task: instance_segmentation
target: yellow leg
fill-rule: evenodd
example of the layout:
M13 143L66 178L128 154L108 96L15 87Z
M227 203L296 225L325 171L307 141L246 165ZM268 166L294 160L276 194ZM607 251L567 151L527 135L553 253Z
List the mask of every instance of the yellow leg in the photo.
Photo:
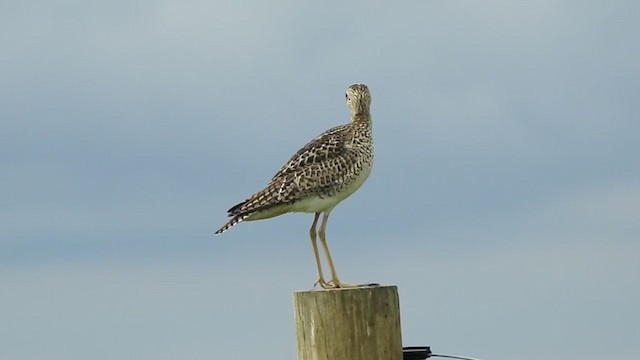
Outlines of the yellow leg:
M315 259L318 276L317 280L314 284L314 286L319 285L325 289L328 285L324 279L323 276L321 264L317 245L316 236L316 228L320 213L316 213L309 232Z
M328 286L323 286L323 288L340 288L357 287L360 285L356 285L344 283L341 282L338 277L330 254L328 246L326 242L325 231L329 215L332 210L324 211L323 219L319 231L320 240L329 266L331 271L332 279L329 284L325 284Z

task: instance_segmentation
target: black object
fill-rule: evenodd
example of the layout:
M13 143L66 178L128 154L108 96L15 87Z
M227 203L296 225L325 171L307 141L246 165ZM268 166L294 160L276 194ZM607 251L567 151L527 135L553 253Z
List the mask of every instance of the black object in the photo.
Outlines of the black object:
M419 347L403 347L403 360L422 360L426 359L430 357L432 353L430 347L426 346L421 346Z

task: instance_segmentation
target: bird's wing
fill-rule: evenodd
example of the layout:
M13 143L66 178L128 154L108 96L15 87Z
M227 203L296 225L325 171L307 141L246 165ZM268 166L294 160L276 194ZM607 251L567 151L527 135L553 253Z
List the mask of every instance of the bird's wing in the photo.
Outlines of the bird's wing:
M293 201L316 192L324 186L328 186L332 179L328 178L322 178L322 169L328 167L342 166L340 159L348 152L348 137L345 124L330 129L313 139L292 156L289 160L274 176L268 185L262 190L228 210L229 216L258 211L273 206Z
M303 170L305 167L331 160L342 155L347 151L345 129L347 125L342 125L331 128L309 142L293 155L277 173L273 176L272 181L286 174Z

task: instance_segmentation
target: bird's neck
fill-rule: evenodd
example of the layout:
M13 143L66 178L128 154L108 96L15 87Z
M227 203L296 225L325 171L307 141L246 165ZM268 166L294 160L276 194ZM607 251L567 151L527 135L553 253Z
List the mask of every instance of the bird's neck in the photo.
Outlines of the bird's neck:
M352 122L361 123L370 123L371 121L371 117L370 113L366 112L362 112L352 115L351 120Z

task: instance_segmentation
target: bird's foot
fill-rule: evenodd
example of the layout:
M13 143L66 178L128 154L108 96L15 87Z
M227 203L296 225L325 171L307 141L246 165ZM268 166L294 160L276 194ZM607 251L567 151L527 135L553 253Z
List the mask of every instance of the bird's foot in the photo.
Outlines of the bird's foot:
M355 284L345 283L338 280L331 280L330 283L333 288L356 288L361 286L362 285Z
M341 282L340 280L336 279L332 279L328 284L330 289L343 288L341 289L350 288L356 288L369 286L369 284L353 284Z
M322 278L318 278L314 284L315 288L318 284L324 289L338 289L355 288L366 287L377 286L381 286L377 283L355 284L345 283L340 281L336 279L333 279L327 282Z
M325 281L322 277L319 277L315 282L313 286L314 286L314 288L318 285L320 285L323 289L332 288L330 284Z
M357 287L357 285L347 284L341 282L337 282L333 280L327 282L322 278L318 278L314 284L314 288L318 285L324 289L333 289L351 287Z

